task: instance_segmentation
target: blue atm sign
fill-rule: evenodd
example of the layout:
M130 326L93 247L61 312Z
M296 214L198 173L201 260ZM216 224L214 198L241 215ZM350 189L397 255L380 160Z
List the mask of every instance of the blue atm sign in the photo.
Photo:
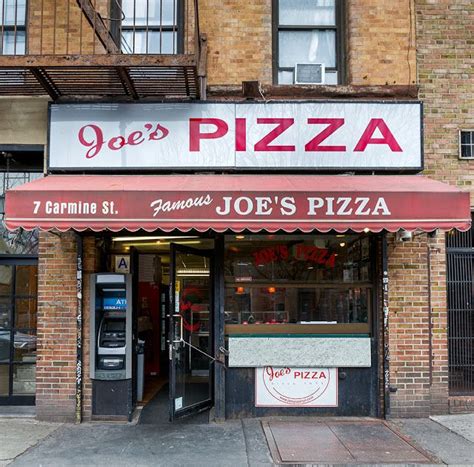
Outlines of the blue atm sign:
M103 309L106 310L125 310L127 306L127 302L126 298L114 297L105 297L103 303Z

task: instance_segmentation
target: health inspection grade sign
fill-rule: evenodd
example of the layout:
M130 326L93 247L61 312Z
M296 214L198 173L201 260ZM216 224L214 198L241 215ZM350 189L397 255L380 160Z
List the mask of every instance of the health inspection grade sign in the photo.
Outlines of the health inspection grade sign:
M255 406L260 407L338 407L338 373L337 368L308 368L276 367L268 366L255 369L256 382L255 387Z
M92 170L103 169L122 170L133 169L250 169L335 169L386 170L401 169L418 170L422 168L421 104L416 102L284 102L280 103L222 103L118 104L51 104L50 109L49 146L49 170Z

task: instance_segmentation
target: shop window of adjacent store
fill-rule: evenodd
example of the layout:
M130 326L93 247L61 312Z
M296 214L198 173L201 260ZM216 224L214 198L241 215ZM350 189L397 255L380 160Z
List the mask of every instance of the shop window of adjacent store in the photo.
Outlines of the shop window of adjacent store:
M182 35L183 27L182 22L183 0L122 0L121 6L116 5L114 15L122 18L120 26L121 30L119 33L122 52L132 54L176 54L181 52L182 46Z
M225 315L227 331L231 333L270 332L274 333L323 331L328 330L346 333L368 333L371 318L373 282L371 237L367 235L238 235L225 237Z
M343 30L342 12L343 2L338 0L273 0L273 9L274 25L273 32L274 82L278 84L320 84L335 85L343 82Z
M43 157L42 147L16 146L12 147L0 146L0 405L21 404L33 404L35 399L36 337L37 302L37 274L38 230L27 231L20 229L10 232L3 225L5 191L38 178L42 177Z
M26 4L27 0L0 0L0 54L7 55L21 55L25 54L26 48Z
M33 259L12 259L0 261L0 404L20 403L25 404L34 402L35 388L36 346L37 274L37 261Z

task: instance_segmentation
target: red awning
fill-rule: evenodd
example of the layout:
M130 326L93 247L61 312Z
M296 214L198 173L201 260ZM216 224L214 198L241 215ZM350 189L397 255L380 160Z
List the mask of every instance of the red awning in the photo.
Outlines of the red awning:
M420 176L334 176L312 175L63 175L51 175L7 191L5 222L7 228L74 230L115 231L160 230L168 232L176 229L184 232L193 229L203 232L210 229L219 232L229 230L237 232L247 229L253 232L262 231L330 231L396 231L400 229L432 231L437 228L467 230L470 226L469 194L449 185Z

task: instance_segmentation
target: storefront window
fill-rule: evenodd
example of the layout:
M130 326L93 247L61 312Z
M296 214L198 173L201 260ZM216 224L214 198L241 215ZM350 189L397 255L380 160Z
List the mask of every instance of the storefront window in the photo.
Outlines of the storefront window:
M225 309L227 326L242 325L246 326L259 325L317 325L364 324L367 330L370 319L372 288L372 270L371 237L366 235L237 235L226 237L225 256ZM279 332L278 327L274 327L274 332Z

